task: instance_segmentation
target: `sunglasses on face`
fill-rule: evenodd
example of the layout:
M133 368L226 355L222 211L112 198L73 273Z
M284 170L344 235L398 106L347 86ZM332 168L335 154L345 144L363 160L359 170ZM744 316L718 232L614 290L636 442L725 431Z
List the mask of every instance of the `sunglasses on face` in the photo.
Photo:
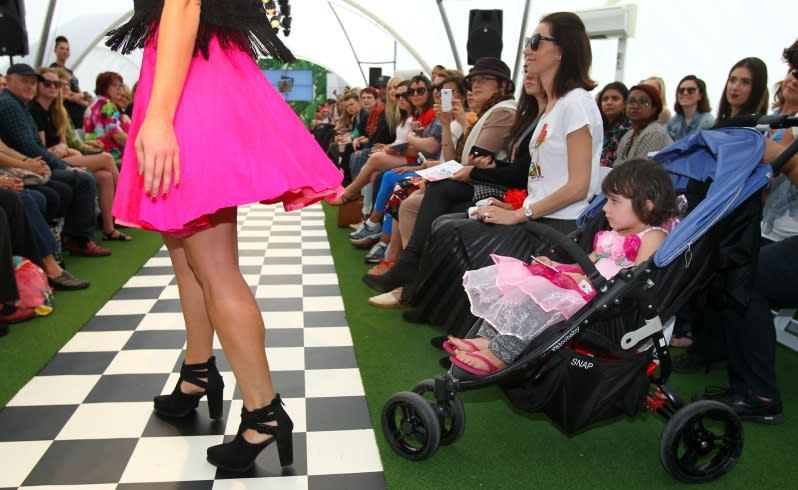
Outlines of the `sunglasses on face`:
M394 94L394 98L397 100L398 100L402 98L407 99L407 92L397 92Z
M414 89L412 88L408 89L406 93L409 96L420 95L424 95L428 92L426 87L419 87Z
M626 102L627 105L631 106L635 106L639 105L640 106L647 107L651 106L652 102L650 99L646 98L642 98L638 99L634 98L628 98Z
M798 80L798 69L793 69L788 73L796 80Z
M51 88L60 88L63 86L62 82L58 81L45 80L41 80L40 83L46 87Z
M538 34L533 35L533 36L525 38L525 47L530 49L532 51L537 51L539 47L541 41L548 41L556 43L556 39Z
M678 93L683 95L684 94L689 94L691 95L696 93L698 88L694 87L681 87L679 88L678 89Z

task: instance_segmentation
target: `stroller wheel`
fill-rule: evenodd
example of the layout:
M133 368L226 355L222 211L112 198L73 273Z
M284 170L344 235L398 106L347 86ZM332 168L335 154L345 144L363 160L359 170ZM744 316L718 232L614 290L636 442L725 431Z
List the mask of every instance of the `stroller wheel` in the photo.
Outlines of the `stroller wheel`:
M418 461L426 459L433 455L437 450L440 444L441 431L437 415L432 407L421 395L411 392L400 392L393 395L385 404L382 411L381 424L383 433L392 449L401 456L409 460Z
M465 429L465 410L462 401L456 396L452 396L449 400L443 401L435 400L434 393L435 382L431 379L427 379L417 384L412 390L426 399L436 413L439 421L441 435L440 440L441 445L450 445L457 441L463 434ZM432 397L424 395L434 395Z
M739 418L731 408L719 402L711 400L701 400L687 405L675 413L668 421L663 431L660 442L660 460L664 468L675 478L684 482L695 483L708 482L718 478L732 469L741 454L743 443L743 429Z

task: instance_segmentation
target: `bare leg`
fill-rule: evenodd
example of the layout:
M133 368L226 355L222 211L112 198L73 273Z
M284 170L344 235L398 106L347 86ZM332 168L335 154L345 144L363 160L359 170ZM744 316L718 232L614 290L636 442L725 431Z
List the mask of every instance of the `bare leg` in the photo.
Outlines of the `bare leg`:
M102 231L108 235L113 234L115 229L114 224L114 219L112 213L112 209L115 191L115 187L112 173L105 170L98 170L94 172L97 184L97 192L101 214L102 226Z
M364 186L370 182L373 175L381 171L399 167L406 163L404 157L389 155L383 152L379 152L370 156L368 160L352 183L347 186L343 195L351 197L357 195Z
M207 315L222 345L242 393L244 407L251 411L266 406L274 397L271 375L265 353L265 332L260 310L239 269L238 260L236 208L227 208L219 211L211 217L211 227L182 239L186 257L202 290ZM263 441L271 437L248 429L243 435L248 442L255 443Z
M168 249L176 276L186 331L187 342L185 360L185 364L198 364L206 362L212 355L213 337L214 331L206 310L203 292L197 279L187 260L183 242L183 239L167 234L161 234ZM203 389L185 381L181 385L181 390L185 393L201 393Z

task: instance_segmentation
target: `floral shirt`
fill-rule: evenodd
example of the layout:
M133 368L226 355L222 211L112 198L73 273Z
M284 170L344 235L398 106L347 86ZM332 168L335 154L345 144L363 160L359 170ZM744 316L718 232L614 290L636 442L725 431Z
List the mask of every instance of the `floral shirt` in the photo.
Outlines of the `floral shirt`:
M83 124L86 140L100 140L103 144L104 150L112 155L119 166L124 149L114 140L114 136L120 133L127 133L129 129L130 120L128 116L121 113L117 107L109 100L103 97L98 97L85 113Z
M606 167L612 167L617 155L617 149L620 141L624 134L631 129L632 125L630 120L624 116L618 119L607 128L605 130L602 150L600 160L600 165Z

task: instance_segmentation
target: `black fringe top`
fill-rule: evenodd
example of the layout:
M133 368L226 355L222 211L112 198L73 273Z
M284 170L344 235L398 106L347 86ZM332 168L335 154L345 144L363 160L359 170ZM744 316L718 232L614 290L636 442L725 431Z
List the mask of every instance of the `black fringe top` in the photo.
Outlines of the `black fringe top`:
M260 55L275 58L282 62L288 62L296 60L291 52L278 38L275 32L270 26L261 0L206 0L202 2L200 20L194 51L194 55L201 53L207 60L209 42L215 36L224 49L234 48L250 52L253 57ZM163 0L134 0L134 15L127 23L109 32L106 43L112 50L127 54L138 48L142 48L156 34L163 7Z

